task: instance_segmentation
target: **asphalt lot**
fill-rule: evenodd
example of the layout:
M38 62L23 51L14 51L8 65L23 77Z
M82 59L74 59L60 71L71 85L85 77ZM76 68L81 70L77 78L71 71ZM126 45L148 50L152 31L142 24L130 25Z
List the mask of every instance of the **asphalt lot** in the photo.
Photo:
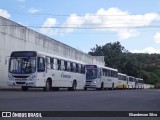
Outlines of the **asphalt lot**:
M8 89L0 89L0 111L160 111L160 90L117 90L97 91L93 90L85 91L65 91L65 90L46 92L42 91L42 89L29 89L29 91L25 92L18 89L6 90Z

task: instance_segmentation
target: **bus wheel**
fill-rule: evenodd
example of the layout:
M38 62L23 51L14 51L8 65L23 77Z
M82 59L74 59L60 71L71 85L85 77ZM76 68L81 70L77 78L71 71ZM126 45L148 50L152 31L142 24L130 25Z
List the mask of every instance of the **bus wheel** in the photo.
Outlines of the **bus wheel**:
M28 91L28 87L24 86L23 86L20 88L24 91Z
M104 85L102 81L100 90L104 90Z
M84 87L84 90L87 90L87 87Z
M123 91L125 88L123 83L123 89L122 87Z
M114 90L114 83L112 83L112 90Z
M50 91L51 89L51 83L48 79L46 82L46 86L42 89L45 91Z
M72 86L73 87L69 87L68 90L71 91L75 91L77 86L77 83L74 79Z
M55 91L59 91L59 87L53 87L52 90Z

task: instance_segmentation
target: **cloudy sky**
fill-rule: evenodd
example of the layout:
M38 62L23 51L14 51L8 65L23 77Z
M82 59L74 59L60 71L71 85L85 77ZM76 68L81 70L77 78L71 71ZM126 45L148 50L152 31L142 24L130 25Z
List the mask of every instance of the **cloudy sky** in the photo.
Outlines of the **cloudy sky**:
M125 48L131 52L142 53L160 53L160 0L97 0L33 0L0 0L0 16L7 18L21 24L57 40L75 48L87 53L92 48L97 44L99 45L103 45L110 42L120 41Z

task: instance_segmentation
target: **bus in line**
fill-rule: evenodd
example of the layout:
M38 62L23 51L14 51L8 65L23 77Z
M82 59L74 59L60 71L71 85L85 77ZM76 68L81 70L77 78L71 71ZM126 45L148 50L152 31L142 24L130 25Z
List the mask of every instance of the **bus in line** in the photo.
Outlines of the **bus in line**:
M84 89L85 83L85 65L84 63L79 61L73 60L58 56L46 53L34 51L13 51L10 56L9 60L8 75L9 78L8 83L9 86L20 86L23 91L27 91L29 87L38 87L43 88L44 91L56 90L56 92L60 88L68 88L69 91L73 91L77 89Z
M118 82L117 89L126 89L127 87L127 75L126 74L118 73Z
M118 70L116 69L111 68L102 66L94 65L85 65L86 73L86 83L84 89L87 90L89 88L96 88L98 90L109 89L107 88L115 89L117 85L118 81Z
M135 89L136 87L136 78L132 76L127 76L127 86L128 84L127 88L130 89Z
M136 78L136 89L144 89L144 83L143 79L139 78Z

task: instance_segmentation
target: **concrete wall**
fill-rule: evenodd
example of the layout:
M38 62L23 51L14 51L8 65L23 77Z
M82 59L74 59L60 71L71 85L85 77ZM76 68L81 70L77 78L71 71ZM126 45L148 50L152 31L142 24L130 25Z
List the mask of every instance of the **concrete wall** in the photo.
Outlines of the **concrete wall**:
M77 50L76 49L66 45L53 39L34 31L26 27L20 25L14 22L9 20L2 17L0 17L0 86L6 86L7 76L7 67L9 67L5 65L5 57L10 55L11 51L30 50L37 50L43 52L45 52L73 59L85 62L85 63L94 64L104 65L104 57L95 57L88 55L87 54Z
M154 85L148 84L144 84L144 89L154 88Z

